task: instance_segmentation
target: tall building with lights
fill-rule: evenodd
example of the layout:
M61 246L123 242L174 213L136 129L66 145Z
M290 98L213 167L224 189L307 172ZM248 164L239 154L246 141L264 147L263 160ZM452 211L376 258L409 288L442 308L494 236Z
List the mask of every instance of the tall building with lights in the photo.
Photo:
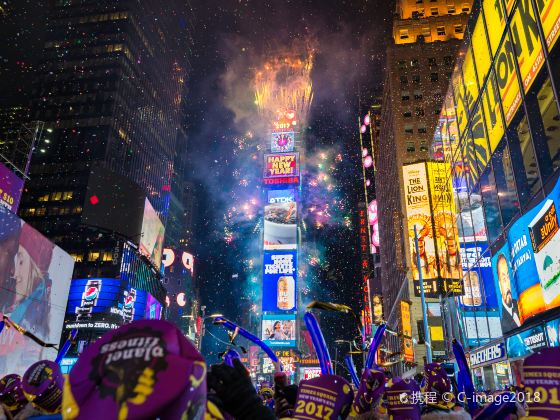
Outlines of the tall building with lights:
M165 300L165 290L160 280L164 229L169 213L175 164L183 158L176 151L185 151L182 105L193 21L188 1L85 1L57 0L49 5L47 33L37 81L33 86L30 119L44 121L48 134L37 148L19 212L20 216L72 255L76 262L73 278L118 278L149 292L163 304ZM95 332L88 331L88 335L95 339Z
M410 238L410 233L405 221L405 203L403 165L429 159L431 142L460 43L465 30L473 1L447 0L399 0L396 6L396 17L393 23L393 42L387 49L386 73L381 111L381 126L375 157L377 171L375 186L378 204L380 244L380 282L382 286L384 317L394 334L387 336L384 350L392 361L402 360L393 366L399 375L414 373L416 364L422 365L425 353L425 346L413 346L414 342L422 343L423 328L418 328L417 321L422 321L421 307L413 289Z

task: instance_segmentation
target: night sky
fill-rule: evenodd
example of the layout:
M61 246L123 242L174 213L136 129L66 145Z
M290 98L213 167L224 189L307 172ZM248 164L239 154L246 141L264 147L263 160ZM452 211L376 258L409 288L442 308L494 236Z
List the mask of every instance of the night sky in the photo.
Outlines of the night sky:
M254 69L263 63L264 58L304 42L313 44L317 52L312 76L314 95L308 126L304 128L308 160L321 151L342 155L342 159L329 174L335 185L335 197L344 208L320 229L310 228L307 237L321 253L321 262L315 266L306 300L325 300L348 304L356 308L360 297L358 240L356 231L344 225L343 220L349 216L355 224L356 209L362 190L357 117L367 106L369 97L382 88L384 53L390 34L390 25L394 3L382 0L349 1L327 0L269 1L264 0L236 1L210 0L193 4L197 18L188 103L189 121L190 178L198 185L199 215L196 230L195 251L199 258L198 275L202 284L201 297L208 314L218 312L242 323L254 297L248 292L250 280L243 275L243 260L254 251L254 223L239 221L228 226L233 230L233 240L228 244L224 239L224 214L251 186L240 192L236 177L250 152L237 150L240 140L251 127L237 105L250 103L253 97L251 80ZM328 342L353 337L351 323L340 314L324 314L322 325ZM212 359L225 346L207 333L203 352ZM221 329L209 328L210 333L221 338L227 337Z

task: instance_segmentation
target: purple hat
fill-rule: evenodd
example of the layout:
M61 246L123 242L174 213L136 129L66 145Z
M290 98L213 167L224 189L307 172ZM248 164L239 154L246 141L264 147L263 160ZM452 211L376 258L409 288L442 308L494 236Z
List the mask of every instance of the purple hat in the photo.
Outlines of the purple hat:
M318 419L327 418L336 419L340 417L345 418L349 413L353 399L353 392L351 388L350 383L343 378L335 375L322 375L322 376L300 382L295 408L294 419Z
M32 403L33 407L44 413L51 414L60 412L62 404L62 397L64 381L62 373L58 364L49 360L45 360L34 363L25 373L22 380L23 390L28 401Z
M386 392L388 404L388 413L393 420L420 420L421 416L420 403L421 402L420 389L419 385L413 379L404 379L404 380L396 378L395 382Z
M439 363L429 363L424 366L424 379L422 383L422 389L428 406L432 406L444 409L450 409L455 406L454 399L454 395L451 391L451 381L448 376L447 373Z
M206 402L206 363L194 345L171 323L159 320L140 320L128 324L107 333L87 348L78 360L66 380L63 399L63 417L74 419L98 419L101 412L105 418L136 419L152 419L157 417L162 420L179 418L200 419L204 417Z
M0 379L0 403L4 405L9 410L12 415L15 415L25 407L28 402L24 394L21 384L21 377L16 374L9 374Z

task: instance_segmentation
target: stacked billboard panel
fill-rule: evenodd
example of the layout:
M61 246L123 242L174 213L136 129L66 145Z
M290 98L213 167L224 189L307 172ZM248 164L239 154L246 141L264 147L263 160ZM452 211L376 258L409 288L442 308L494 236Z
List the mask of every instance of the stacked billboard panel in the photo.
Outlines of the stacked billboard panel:
M296 347L297 336L296 323L297 299L298 259L298 190L296 189L300 182L300 154L295 149L295 135L291 127L281 128L277 124L270 138L270 153L264 153L263 183L265 187L264 225L263 234L263 255L262 338L269 346L284 347Z

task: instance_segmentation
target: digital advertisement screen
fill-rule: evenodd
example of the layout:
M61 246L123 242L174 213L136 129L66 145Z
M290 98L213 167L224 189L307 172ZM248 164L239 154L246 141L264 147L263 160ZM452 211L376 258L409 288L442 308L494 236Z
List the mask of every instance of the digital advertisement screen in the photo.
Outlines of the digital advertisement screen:
M283 189L281 190L271 190L267 191L267 202L264 209L264 249L295 249L297 245L297 212L296 191L293 189Z
M98 323L105 322L112 322L112 325L120 326L120 314L114 310L120 303L125 285L123 280L110 278L88 278L72 280L68 297L67 312L65 329L98 328L104 328Z
M263 178L267 179L270 178L295 177L299 176L299 152L293 152L291 153L284 153L264 154L264 162L265 160Z
M281 347L294 347L296 344L296 318L295 314L277 314L271 315L263 314L262 325L262 338L263 342L270 346Z
M47 343L59 344L74 262L72 257L10 211L5 206L0 206L0 282L0 312ZM42 359L54 359L58 353L54 349L41 347L12 328L4 328L0 333L0 377L13 372L22 376L30 365Z
M550 347L556 347L560 346L560 318L558 318L553 320L546 323L546 329L547 335L549 342Z
M263 293L262 310L275 312L282 311L296 311L297 296L296 294L297 286L297 250L288 251L284 250L274 251L265 251L263 263Z
M162 305L149 293L147 293L146 304L144 319L161 319L162 311Z
M507 354L509 358L523 357L527 355L535 352L539 349L547 346L547 343L544 330L540 324L536 326L506 339Z
M294 151L295 139L295 132L273 132L271 140L271 152L275 153L290 152Z
M523 324L528 318L549 309L560 306L560 230L557 211L560 206L560 181L558 181L551 193L540 203L520 217L510 228L507 235L507 243L492 257L492 263L496 289L501 308L503 327L505 332Z
M186 319L182 316L191 314L193 295L194 295L193 288L194 259L193 255L181 249L165 248L163 252L163 257L162 262L164 266L164 274L163 283L167 291L166 302L167 307L166 312L166 319L174 324L181 329L185 329L186 323Z
M93 165L90 172L82 214L82 224L97 227L121 234L128 239L136 241L141 233L145 195L142 189L136 184L127 178L117 174L100 165Z
M462 322L464 326L464 331L467 338L467 342L469 346L478 346L483 345L491 341L491 339L502 337L502 329L499 315L496 313L489 313L468 311L463 313Z
M140 253L145 256L159 269L161 265L161 258L163 247L164 233L165 229L157 213L147 198L145 200L140 242Z
M484 243L463 243L461 246L462 267L464 275L464 295L459 298L461 306L465 308L475 308L498 309L498 304L492 270L492 263L491 258L486 252L488 246ZM473 271L468 272L469 267ZM478 259L478 265L475 265Z
M16 213L18 209L24 184L23 180L18 177L10 170L4 164L0 163L0 205L3 205L14 213Z

